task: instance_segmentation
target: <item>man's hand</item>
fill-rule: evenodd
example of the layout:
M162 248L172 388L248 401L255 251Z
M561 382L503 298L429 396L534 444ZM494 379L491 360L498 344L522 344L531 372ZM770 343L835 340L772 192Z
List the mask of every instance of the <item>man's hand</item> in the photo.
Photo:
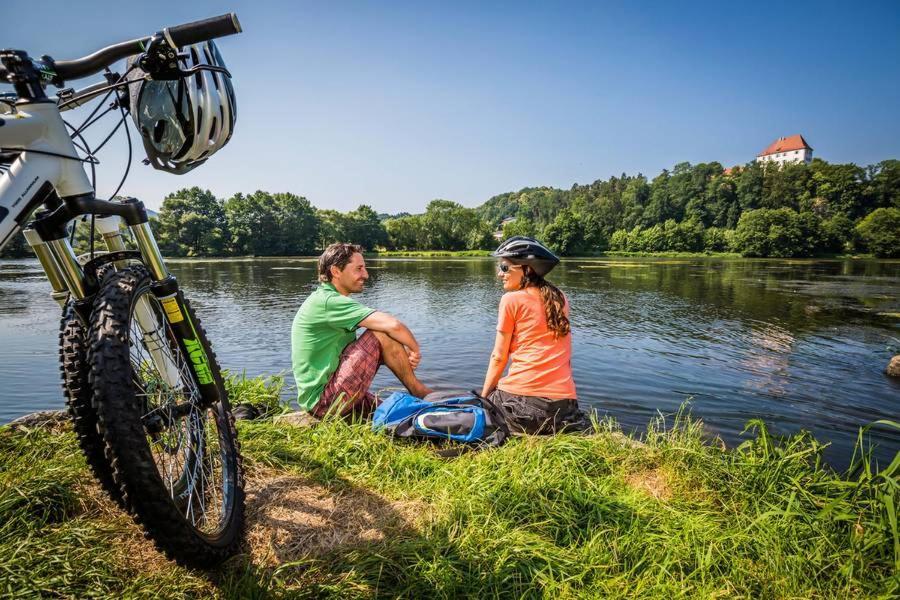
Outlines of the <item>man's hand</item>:
M413 370L417 369L419 365L421 358L420 353L409 348L407 348L407 352L410 364Z

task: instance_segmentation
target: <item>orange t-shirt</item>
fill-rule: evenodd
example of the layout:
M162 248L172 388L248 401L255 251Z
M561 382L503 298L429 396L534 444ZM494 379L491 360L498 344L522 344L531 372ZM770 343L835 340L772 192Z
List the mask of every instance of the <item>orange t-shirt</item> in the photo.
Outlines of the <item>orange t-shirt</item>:
M499 381L498 388L508 393L554 399L576 399L576 391L571 368L571 334L558 338L548 329L543 305L538 288L531 287L505 293L500 301L497 331L512 333L510 352L511 362L507 376ZM569 308L567 299L564 312L568 315Z

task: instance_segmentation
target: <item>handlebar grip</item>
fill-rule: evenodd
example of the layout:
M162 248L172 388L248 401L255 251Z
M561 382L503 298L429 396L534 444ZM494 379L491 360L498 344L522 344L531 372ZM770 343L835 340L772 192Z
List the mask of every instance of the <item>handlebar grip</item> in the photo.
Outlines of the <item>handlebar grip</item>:
M166 28L162 32L172 46L177 48L196 43L230 35L240 33L242 30L236 14L232 12L219 16Z

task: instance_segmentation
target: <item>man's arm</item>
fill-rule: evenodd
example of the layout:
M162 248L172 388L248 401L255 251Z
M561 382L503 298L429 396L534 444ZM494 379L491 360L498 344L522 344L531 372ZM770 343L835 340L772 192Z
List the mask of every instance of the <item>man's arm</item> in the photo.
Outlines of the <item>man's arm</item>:
M390 314L379 311L375 311L363 320L359 322L359 327L382 332L401 344L406 347L410 362L413 368L416 369L420 361L420 346L410 330L401 322Z

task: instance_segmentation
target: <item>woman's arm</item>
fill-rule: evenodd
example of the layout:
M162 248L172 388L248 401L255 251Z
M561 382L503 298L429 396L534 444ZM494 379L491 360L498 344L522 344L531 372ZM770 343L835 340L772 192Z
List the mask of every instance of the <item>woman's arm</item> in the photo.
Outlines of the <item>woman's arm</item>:
M495 389L509 358L509 350L512 338L512 333L498 331L496 335L494 347L490 359L481 394L486 397Z

